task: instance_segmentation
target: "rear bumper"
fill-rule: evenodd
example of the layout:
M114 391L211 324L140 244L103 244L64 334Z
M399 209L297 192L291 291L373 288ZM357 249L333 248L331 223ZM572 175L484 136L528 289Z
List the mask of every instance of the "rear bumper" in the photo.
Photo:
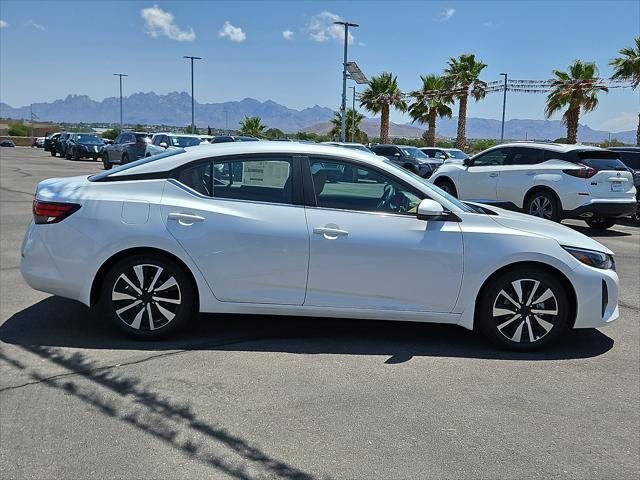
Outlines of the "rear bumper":
M594 200L589 203L572 210L566 210L562 213L564 218L590 218L595 216L615 218L632 215L636 212L637 206L637 201L634 200L614 201L609 200L603 201Z

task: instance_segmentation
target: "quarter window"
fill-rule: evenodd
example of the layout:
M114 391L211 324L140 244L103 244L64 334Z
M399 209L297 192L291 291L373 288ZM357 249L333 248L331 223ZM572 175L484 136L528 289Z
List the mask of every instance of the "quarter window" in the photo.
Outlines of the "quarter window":
M212 162L209 161L204 163L200 163L181 170L176 179L181 183L201 194L207 196L212 196L213 185L212 178Z
M380 173L376 170L346 162L320 159L311 159L311 170L317 207L367 212L376 212L400 214L415 214L417 207L423 196L388 176Z

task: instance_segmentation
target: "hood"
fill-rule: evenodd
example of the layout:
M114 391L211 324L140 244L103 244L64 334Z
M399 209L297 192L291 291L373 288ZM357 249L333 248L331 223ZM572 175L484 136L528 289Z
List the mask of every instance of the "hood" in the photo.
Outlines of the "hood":
M552 221L543 219L526 214L513 212L491 206L490 205L489 209L498 214L490 216L494 221L505 227L529 233L556 240L560 245L580 248L613 254L613 252L600 243L578 232L571 228Z

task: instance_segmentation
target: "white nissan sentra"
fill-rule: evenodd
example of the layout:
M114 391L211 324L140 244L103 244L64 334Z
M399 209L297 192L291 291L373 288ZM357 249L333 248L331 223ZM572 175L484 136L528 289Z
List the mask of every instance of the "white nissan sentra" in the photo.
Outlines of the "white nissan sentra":
M502 347L531 351L558 339L568 328L598 328L618 318L618 281L612 252L600 243L557 223L496 208L461 202L421 178L369 153L328 146L278 142L254 142L209 145L155 155L97 175L45 180L38 185L33 206L33 217L22 246L21 272L31 287L97 307L114 324L135 337L154 338L173 333L200 312L312 316L450 323L477 330Z

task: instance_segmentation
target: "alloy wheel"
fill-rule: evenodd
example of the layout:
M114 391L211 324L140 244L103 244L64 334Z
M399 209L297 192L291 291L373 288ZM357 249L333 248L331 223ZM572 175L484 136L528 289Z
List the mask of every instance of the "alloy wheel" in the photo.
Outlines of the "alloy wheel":
M535 216L542 218L548 219L552 219L553 215L553 205L549 198L545 196L539 196L534 198L529 207L529 214Z
M111 298L116 316L128 326L136 330L147 331L157 330L166 326L176 317L181 306L182 298L180 286L172 273L163 267L147 263L134 265L121 273L115 282L111 294Z
M549 286L538 280L530 279L517 279L506 285L499 292L493 303L492 315L498 332L512 342L521 343L532 343L538 341L547 335L554 327L559 314L559 308L555 293Z

